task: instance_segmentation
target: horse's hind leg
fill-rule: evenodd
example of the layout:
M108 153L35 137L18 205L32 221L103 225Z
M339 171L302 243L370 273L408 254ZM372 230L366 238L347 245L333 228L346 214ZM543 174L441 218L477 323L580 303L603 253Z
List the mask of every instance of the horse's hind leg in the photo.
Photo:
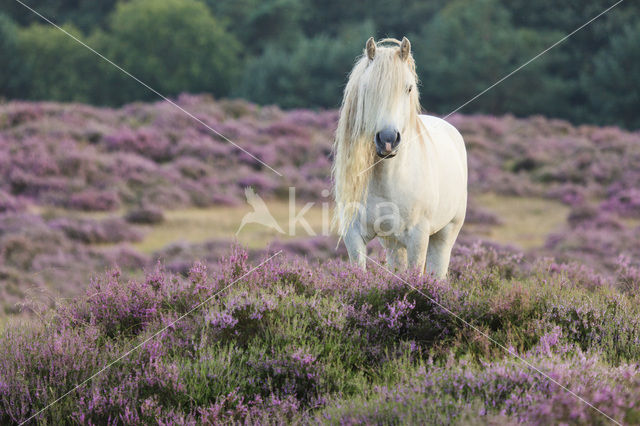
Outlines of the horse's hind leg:
M445 278L447 274L452 249L463 223L451 222L442 229L434 234L430 236L425 269L425 274L432 274L438 278Z
M407 248L407 254L408 268L412 270L417 270L421 272L424 270L430 240L426 224L420 224L411 230L407 238L404 243Z

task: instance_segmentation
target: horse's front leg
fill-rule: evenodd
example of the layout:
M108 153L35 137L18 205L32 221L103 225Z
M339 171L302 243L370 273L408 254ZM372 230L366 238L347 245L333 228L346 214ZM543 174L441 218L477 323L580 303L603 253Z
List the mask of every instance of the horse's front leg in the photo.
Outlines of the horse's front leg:
M407 269L408 262L407 257L407 252L406 248L397 241L387 238L380 238L381 245L384 247L386 254L387 264L389 268L393 271L403 271Z
M365 236L363 236L359 226L354 223L349 228L344 237L345 245L347 249L350 261L357 264L362 270L366 269L366 262L367 258L366 253L366 246L370 239Z
M405 244L407 248L408 268L412 270L415 269L419 270L421 274L424 272L425 265L429 243L429 234L425 226L417 226L409 232Z

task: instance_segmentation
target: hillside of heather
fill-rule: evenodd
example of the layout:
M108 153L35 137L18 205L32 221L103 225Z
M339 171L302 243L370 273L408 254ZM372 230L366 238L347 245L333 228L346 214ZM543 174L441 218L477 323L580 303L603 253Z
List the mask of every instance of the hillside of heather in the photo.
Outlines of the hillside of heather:
M206 96L181 95L176 103L280 172L282 177L168 103L132 104L115 110L76 104L8 102L0 105L0 348L0 423L19 423L31 418L41 424L183 424L317 422L341 424L453 423L606 424L611 419L629 424L638 423L640 314L637 301L640 279L640 134L609 127L579 126L541 117L527 118L455 115L449 119L464 135L469 154L470 204L466 225L454 251L449 279L439 281L409 273L396 275L372 264L365 273L347 264L333 237L277 237L249 228L244 250L233 236L245 208L244 189L251 186L276 211L286 203L290 187L295 187L298 203L326 201L336 111L282 110L235 100L216 101ZM74 387L132 348L138 349L78 389ZM377 246L370 249L382 261Z
M298 202L326 202L329 179L332 134L337 118L337 111L281 110L276 107L260 107L240 100L216 101L204 96L181 95L176 102L199 119L282 173L281 178L256 160L166 102L128 105L120 109L97 108L78 104L8 102L0 105L0 297L5 313L19 312L25 299L45 301L80 294L91 275L116 265L125 272L146 269L160 259L174 272L186 272L195 258L212 262L227 250L230 237L215 233L224 217L236 215L245 204L243 188L250 186L265 200L287 200L289 187L295 187ZM638 258L640 248L640 135L612 127L572 126L563 121L549 119L453 115L449 120L463 132L469 152L470 206L461 244L478 240L498 242L524 251L529 259L549 257L586 273L612 275L626 259ZM277 248L325 259L335 256L335 240L303 237L274 243ZM184 239L184 224L198 211L216 219L200 227L210 229L209 238L192 243ZM175 234L155 242L154 230L162 231L163 213L191 208L189 216L175 221ZM507 221L513 231L531 228L518 239L500 227ZM245 240L255 252L266 244ZM504 216L513 208L521 209L511 218ZM539 219L526 221L536 209ZM202 233L195 223L193 233Z

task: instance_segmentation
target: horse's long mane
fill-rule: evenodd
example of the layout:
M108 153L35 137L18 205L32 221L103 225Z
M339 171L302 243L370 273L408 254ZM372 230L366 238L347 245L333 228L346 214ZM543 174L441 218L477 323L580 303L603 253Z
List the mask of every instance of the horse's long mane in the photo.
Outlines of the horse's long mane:
M410 52L404 61L400 56L400 41L393 39L384 39L379 41L375 49L375 56L373 60L369 59L365 49L350 73L344 92L334 143L334 162L332 170L336 207L333 225L337 225L339 235L343 237L363 202L372 172L372 166L376 160L374 144L374 138L380 115L389 111L388 105L393 105L399 96L406 96L406 68L407 64L414 78L414 87L417 80L414 61ZM409 93L411 109L407 131L412 131L412 127L417 126L417 116L421 110L417 86ZM392 44L387 46L380 44Z

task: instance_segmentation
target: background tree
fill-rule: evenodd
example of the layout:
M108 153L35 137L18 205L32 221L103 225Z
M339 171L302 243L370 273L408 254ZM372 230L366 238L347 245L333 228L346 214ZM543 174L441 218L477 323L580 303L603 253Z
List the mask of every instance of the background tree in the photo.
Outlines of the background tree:
M183 92L210 92L217 96L228 95L239 70L241 45L212 15L203 3L192 0L136 0L119 4L110 19L107 33L96 38L103 52L126 70L163 94L170 96ZM114 91L107 103L119 103L135 100L157 98L150 91L128 77L120 81L119 90Z
M410 36L422 84L422 103L427 109L445 114L453 110L519 66L540 51L550 38L549 34L533 34L530 30L515 28L511 23L510 13L496 0L458 0L451 3L437 14L421 33ZM473 110L488 113L502 113L507 112L522 113L545 101L546 90L543 76L545 59L534 63L474 101ZM531 91L531 87L538 87L538 94Z
M325 33L335 37L347 25L357 26L364 21L371 21L377 30L377 38L394 37L400 39L407 34L419 32L424 26L447 2L443 0L420 1L414 0L370 0L362 2L355 1L351 2L340 0L304 0L308 3L307 12L303 17L305 34L311 36L320 33Z
M115 7L117 0L84 1L72 0L30 0L23 2L32 8L55 23L61 25L67 23L73 23L75 27L80 28L83 32L88 32L98 26L102 26L107 16ZM23 26L27 26L34 23L43 23L42 19L24 6L14 0L0 0L0 9L18 23Z
M20 97L20 87L23 75L23 61L19 54L18 41L18 28L14 22L7 16L0 13L0 62L2 65L0 68L0 95L15 97Z
M24 79L29 84L19 96L29 99L90 102L92 89L93 78L96 65L96 59L92 53L81 47L78 43L56 28L46 25L34 24L19 31L19 55L22 59L22 70ZM83 35L77 28L69 24L62 28L82 40Z
M640 87L638 83L638 76L640 76L640 22L625 27L622 33L611 38L609 45L592 58L593 73L584 76L582 80L583 86L590 100L593 111L600 115L600 121L632 128L640 128Z
M368 35L375 33L372 22L366 22L358 26L345 29L337 38L321 35L308 39L302 37L292 49L283 49L280 45L274 44L267 46L264 53L247 64L243 80L237 95L249 98L261 103L274 103L287 108L308 106L310 104L318 106L335 108L339 106L347 74L354 62L354 58L361 53Z
M538 106L537 110L556 117L566 118L575 122L593 121L603 123L590 104L588 91L581 82L585 74L590 74L594 71L592 59L597 52L607 48L610 38L621 32L629 23L640 21L640 2L623 2L601 17L546 54L553 63L548 69L544 77L552 77L561 83L555 87L563 90L559 94L552 90L553 100L545 107ZM512 0L503 3L512 13L514 26L532 28L537 32L557 31L559 38L575 30L614 4L612 0L591 0L587 2L580 0L564 0L561 4L553 0Z
M244 46L247 52L254 54L260 54L268 44L276 44L284 48L291 48L302 35L302 22L304 15L312 12L307 9L305 1L297 0L205 0L214 15L221 20L229 30Z

